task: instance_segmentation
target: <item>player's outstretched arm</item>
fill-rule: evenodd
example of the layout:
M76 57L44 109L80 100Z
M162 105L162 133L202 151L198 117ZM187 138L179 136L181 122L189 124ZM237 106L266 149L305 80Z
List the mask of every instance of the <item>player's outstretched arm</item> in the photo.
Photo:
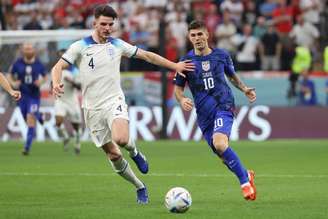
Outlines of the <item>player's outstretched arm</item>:
M21 98L21 94L20 91L13 90L13 89L6 78L3 74L3 73L0 72L0 85L12 96L15 100L19 100Z
M244 93L248 99L250 103L251 103L255 102L256 98L256 95L255 88L251 88L246 86L241 80L237 74L232 74L234 75L228 76L228 77L230 81L233 85Z
M136 57L144 60L150 63L157 65L173 70L177 72L184 77L186 76L181 72L183 72L194 71L195 67L193 63L189 60L187 60L180 62L176 63L169 60L155 53L143 50L139 48L137 51L136 56Z
M191 99L187 97L184 96L184 88L176 85L175 84L174 89L175 96L177 100L180 104L183 109L183 110L187 111L191 111L193 107L193 103Z
M59 60L54 66L51 71L52 83L52 92L55 97L59 97L64 93L64 89L62 81L61 83L62 73L63 69L65 69L69 67L69 64L65 61L63 59L59 59Z

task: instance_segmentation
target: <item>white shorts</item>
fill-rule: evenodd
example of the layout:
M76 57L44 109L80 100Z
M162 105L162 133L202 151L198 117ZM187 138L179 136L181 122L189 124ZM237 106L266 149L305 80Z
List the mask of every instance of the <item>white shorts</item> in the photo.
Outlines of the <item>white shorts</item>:
M84 109L84 115L85 123L86 127L90 130L90 135L92 140L97 147L101 147L107 143L111 142L111 127L114 119L120 118L124 119L128 121L129 120L128 115L128 107L123 97L119 96L114 98L109 104L107 108L96 110Z
M64 102L60 101L55 101L55 115L57 116L61 116L66 118L71 122L80 124L82 121L81 111L80 106L76 104L72 104L70 105Z

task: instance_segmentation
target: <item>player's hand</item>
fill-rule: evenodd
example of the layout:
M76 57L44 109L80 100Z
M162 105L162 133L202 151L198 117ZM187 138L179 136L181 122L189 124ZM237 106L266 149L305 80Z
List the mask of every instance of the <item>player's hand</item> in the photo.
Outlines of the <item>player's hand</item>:
M248 99L250 103L251 103L255 102L256 98L256 95L255 88L251 88L247 87L245 90L245 92L244 92Z
M21 92L20 91L12 90L10 93L10 94L14 99L14 100L18 101L21 97Z
M59 84L54 85L53 83L53 87L52 91L53 95L57 98L61 97L61 96L64 92L64 86L61 82L60 84Z
M183 110L187 111L191 111L193 107L193 103L191 99L186 97L185 97L181 99L180 104L183 109Z
M176 63L176 72L183 77L187 77L186 76L183 72L187 71L188 72L194 71L195 67L194 62L193 64L191 60L187 60L180 62Z

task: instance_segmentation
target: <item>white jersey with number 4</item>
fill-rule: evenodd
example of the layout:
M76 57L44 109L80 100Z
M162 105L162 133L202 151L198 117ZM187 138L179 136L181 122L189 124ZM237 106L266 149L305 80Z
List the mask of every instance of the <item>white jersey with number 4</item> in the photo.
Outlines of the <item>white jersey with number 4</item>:
M133 46L122 40L117 38L109 38L107 42L103 44L99 44L93 40L92 36L89 36L72 44L62 57L66 61L71 64L77 64L80 74L80 78L82 86L82 94L83 98L82 103L82 107L88 109L103 109L107 107L111 99L119 96L124 96L121 86L120 73L121 56L132 57L137 53L137 47Z

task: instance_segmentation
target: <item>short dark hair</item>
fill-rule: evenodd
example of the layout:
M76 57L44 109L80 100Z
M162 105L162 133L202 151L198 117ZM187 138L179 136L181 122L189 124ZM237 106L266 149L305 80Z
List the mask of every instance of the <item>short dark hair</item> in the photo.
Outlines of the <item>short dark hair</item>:
M206 29L206 25L204 21L198 20L194 20L189 24L188 28L188 32L189 31L193 29Z
M100 16L113 17L111 18L116 19L118 16L115 10L110 6L106 4L103 4L96 6L94 10L94 16L95 18L99 18Z

